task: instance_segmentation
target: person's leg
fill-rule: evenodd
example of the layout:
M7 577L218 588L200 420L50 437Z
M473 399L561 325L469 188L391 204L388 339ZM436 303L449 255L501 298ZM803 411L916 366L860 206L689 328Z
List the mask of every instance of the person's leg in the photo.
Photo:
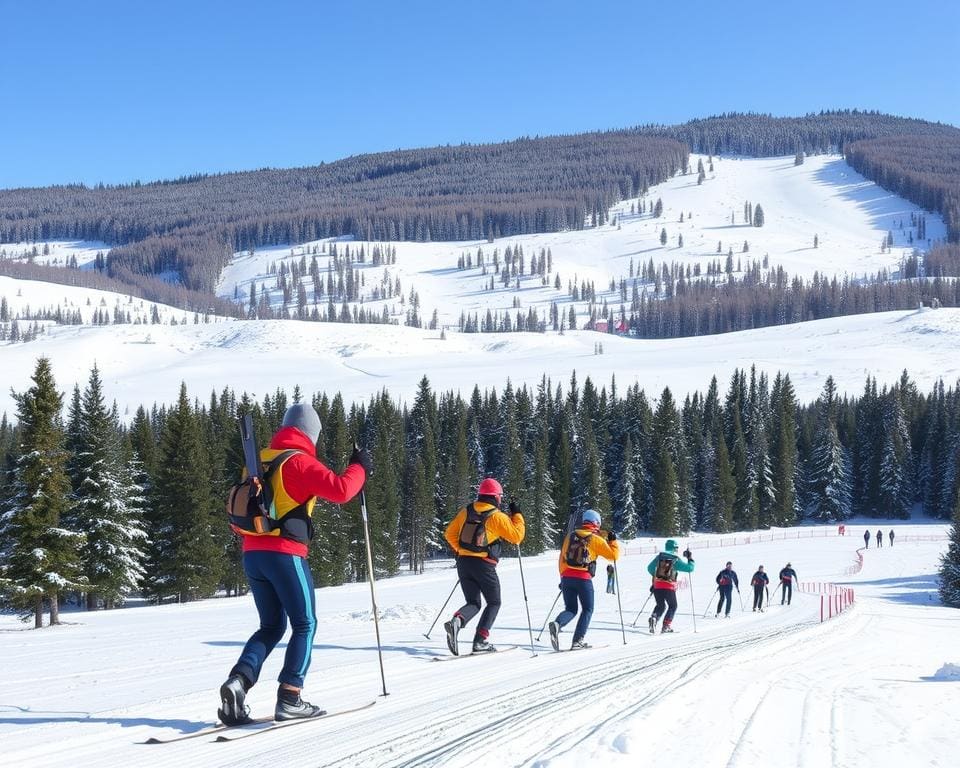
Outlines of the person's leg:
M559 614L555 620L559 627L561 628L571 621L578 612L578 590L575 582L580 580L570 578L564 578L561 583L561 587L564 603L564 610Z
M581 607L580 616L574 634L573 642L582 641L587 633L594 608L594 589L592 580L579 580L582 582L578 586L579 599Z
M282 637L286 629L287 617L276 589L262 569L262 565L275 553L254 551L243 554L243 566L259 617L260 626L250 637L244 647L237 662L231 670L230 675L242 674L248 688L257 682L263 663Z
M465 600L465 604L455 612L454 616L459 618L461 627L466 625L481 610L481 597L482 591L477 575L476 563L480 562L480 558L460 557L457 562L457 569L461 587Z
M666 607L666 593L670 591L659 588L654 590L655 605L653 613L653 617L657 620L663 615Z
M301 689L311 662L313 641L316 628L315 595L312 575L306 558L270 552L270 578L290 622L292 630L284 657L284 664L278 679L283 686L295 690Z
M664 625L669 625L672 621L678 606L676 594L674 590L666 590L665 598L668 609L664 619Z
M496 566L490 563L481 562L478 571L478 580L483 597L486 604L478 624L475 640L479 638L486 639L495 621L501 606L501 594L499 577L496 570Z

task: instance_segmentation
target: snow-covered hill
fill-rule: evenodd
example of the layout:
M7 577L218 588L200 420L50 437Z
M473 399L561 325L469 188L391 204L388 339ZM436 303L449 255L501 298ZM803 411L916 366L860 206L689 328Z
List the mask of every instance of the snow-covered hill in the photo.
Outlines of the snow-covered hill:
M396 254L396 265L373 267L369 260L375 243L348 240L337 242L340 257L348 244L353 256L363 247L368 263L354 267L364 278L364 306L380 315L385 303L393 318L404 316L412 289L419 294L421 315L427 323L436 308L441 324L457 326L460 314L513 309L517 299L523 309L538 307L541 314L555 300L568 312L568 283L595 282L599 302L605 297L616 311L621 303L619 290L609 291L610 282L639 276L642 264L679 263L706 274L708 264L719 261L723 267L732 248L734 264L746 269L751 261L782 267L791 276L809 278L814 274L862 276L884 269L896 272L904 255L946 237L941 216L926 213L926 241L916 240L911 218L924 212L859 175L839 156L812 156L796 167L793 158L714 158L703 185L696 184L698 159L709 169L710 157L693 155L690 175L680 175L652 188L643 199L625 200L610 211L610 223L586 230L501 238L492 243L390 243ZM326 278L331 241L320 241L293 246L280 246L236 254L219 280L218 295L247 303L251 284L268 291L274 308L279 309L282 299L273 269L316 256L321 278ZM505 286L494 272L492 261L495 248L501 265L506 250L524 249L525 275ZM399 278L404 305L398 296L379 301L372 299L374 287L382 285L388 273L391 284ZM545 282L530 270L531 259L549 251L553 270ZM764 227L754 227L743 219L746 201L764 208ZM309 307L315 301L311 279L303 278ZM587 302L575 302L581 325L587 314ZM881 253L882 239L892 233L893 247ZM655 218L651 212L658 198L663 202L663 214ZM459 260L469 254L473 267L458 270ZM487 270L477 263L477 250L482 250ZM667 245L660 245L661 230L666 230ZM321 310L326 307L326 295L318 299Z
M227 386L261 397L280 388L291 391L296 383L305 391L341 391L349 401L364 400L385 388L395 397L410 398L424 374L438 390L458 390L467 398L474 385L502 387L506 381L536 385L544 374L565 386L574 370L581 382L588 374L600 386L616 377L618 388L638 383L655 397L667 385L680 394L705 389L715 374L723 388L732 369L756 364L760 371L790 373L801 401L814 400L827 375L833 375L841 391L860 393L868 373L883 383L893 383L905 367L923 390L941 377L950 382L960 376L960 308L851 316L715 336L662 340L638 340L584 331L562 334L449 334L444 341L438 332L396 326L327 324L296 321L223 321L211 324L78 326L53 327L33 343L1 346L0 412L13 410L10 389L25 390L37 356L49 356L59 386L65 390L85 381L94 360L99 366L108 398L117 400L122 413L138 405L174 401L181 381L186 381L190 394L203 399ZM603 344L603 354L594 354L598 342Z
M840 318L724 335L645 342L583 331L559 333L461 334L392 326L273 321L205 323L190 313L104 292L0 277L0 293L12 311L60 309L80 312L87 323L95 311L128 313L132 323L160 320L159 324L48 327L46 333L29 344L0 343L0 412L13 410L10 391L26 388L37 356L50 356L59 385L64 391L85 380L95 360L101 369L109 398L117 400L122 413L142 403L172 402L182 381L201 399L226 386L258 395L299 384L304 391L342 391L348 399L364 399L386 387L396 396L408 397L425 374L438 389L456 389L468 395L474 384L502 387L505 382L536 384L545 375L566 383L573 371L606 385L614 374L620 387L637 382L654 396L666 385L681 393L705 388L714 373L724 382L731 370L756 364L761 370L790 372L802 400L815 398L827 375L834 375L842 391L859 392L868 373L889 384L906 368L922 387L959 375L954 351L960 341L960 312L949 309ZM797 167L792 157L759 159L715 158L703 184L697 185L697 156L692 157L690 175L680 175L652 189L642 202L648 213L636 214L640 200L626 200L611 211L611 223L581 231L499 239L494 243L375 244L396 250L396 264L372 266L372 243L339 242L340 254L364 248L368 263L354 266L363 280L364 308L380 313L385 303L394 319L408 311L411 291L417 292L424 322L436 308L442 324L456 327L460 314L536 307L542 318L555 300L565 314L573 303L583 323L587 303L569 299L568 284L590 280L618 311L621 295L609 291L610 280L639 273L642 263L680 262L705 268L733 248L736 260L768 258L770 268L782 265L790 274L858 274L896 268L917 229L909 224L917 208L860 177L836 156L813 156ZM275 308L281 302L274 271L282 261L310 264L316 251L320 278L326 283L330 241L238 254L222 275L220 293L245 303L252 282L267 289ZM506 288L493 275L492 258L523 246L526 274ZM761 229L744 224L745 201L763 205L766 224ZM546 280L529 275L531 260L549 252L552 270ZM928 213L926 227L931 242L944 236L943 220ZM400 291L386 300L370 301L375 287L400 282ZM880 242L891 231L894 248L881 253ZM664 215L654 219L649 211L660 198ZM470 254L473 267L459 270L458 261ZM487 274L476 263L477 250L483 250ZM70 244L78 254L99 244ZM55 244L50 253L64 255L69 244ZM669 235L666 248L658 240L664 227ZM305 277L310 307L313 281Z
M944 525L896 525L896 546L866 550L862 572L846 577L865 524L848 525L848 534L793 538L812 531L789 529L783 539L730 546L731 536L698 538L693 589L680 591L675 636L653 636L629 626L645 604L650 541L628 542L619 569L625 634L621 630L618 602L597 583L597 607L587 640L600 647L574 655L550 653L546 634L532 652L518 564L510 559L500 565L504 603L490 640L519 649L487 658L435 663L448 656L440 628L423 637L457 580L449 561L436 563L424 576L404 575L377 583L387 696L383 699L367 584L353 584L317 590L318 627L305 697L332 710L376 700L372 709L232 743L213 744L211 736L157 747L138 744L148 737L190 733L214 722L218 687L256 623L251 597L95 613L65 613L65 625L34 632L0 616L0 654L10 662L3 674L0 726L4 765L88 768L118 765L194 767L296 765L377 768L408 766L634 766L695 756L698 768L751 768L780 765L892 768L953 765L960 743L955 723L960 687L952 673L959 661L960 629L955 610L937 606L934 573L946 542ZM729 620L713 617L714 576L731 559L747 602L749 577L761 562L774 574L790 560L803 582L841 582L855 589L857 603L840 617L820 625L820 596L797 594L791 605L754 613L737 602ZM557 593L556 552L522 561L533 631L537 636ZM272 712L283 644L271 657L249 699L255 716ZM460 605L456 594L447 612Z

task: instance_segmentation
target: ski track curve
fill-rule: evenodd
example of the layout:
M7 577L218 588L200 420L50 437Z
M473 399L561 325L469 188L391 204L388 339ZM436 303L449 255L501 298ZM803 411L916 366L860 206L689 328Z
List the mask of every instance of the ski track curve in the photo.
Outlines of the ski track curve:
M759 636L747 629L742 635L730 637L720 646L710 637L688 643L662 657L660 650L649 650L624 660L619 671L600 680L590 677L571 687L568 674L516 688L511 693L470 705L470 719L485 723L464 732L443 722L408 730L404 735L387 739L341 756L325 765L334 768L361 765L380 768L425 768L438 765L451 766L459 764L454 754L470 755L473 748L483 746L491 759L490 744L496 744L497 736L509 733L514 744L525 734L536 732L541 736L554 730L559 717L581 703L616 696L617 705L605 716L591 718L590 724L577 726L531 753L521 756L513 749L508 764L540 766L570 745L627 720L645 707L667 697L676 690L694 681L698 672L710 668L722 659L750 650L777 637L794 632L798 627L809 626L810 621L787 625L773 633ZM405 720L422 723L422 714L413 709L406 714ZM635 695L624 702L624 690L634 691ZM468 764L475 758L465 758L462 764Z

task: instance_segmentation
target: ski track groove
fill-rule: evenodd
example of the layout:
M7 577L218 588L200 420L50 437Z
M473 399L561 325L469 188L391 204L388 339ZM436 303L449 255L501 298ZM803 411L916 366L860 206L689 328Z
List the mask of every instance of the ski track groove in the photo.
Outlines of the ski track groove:
M809 625L809 621L788 625L772 634L735 637L718 647L710 648L716 639L708 638L662 657L650 658L658 654L652 650L626 660L620 671L600 681L590 680L570 688L568 676L557 676L545 687L542 681L513 690L508 697L492 698L471 708L471 716L481 720L488 712L494 719L465 733L450 734L449 722L398 737L338 758L328 766L389 766L397 768L421 768L448 763L452 752L468 752L473 747L496 742L497 735L509 731L514 742L518 735L536 731L541 734L548 732L558 716L580 697L601 698L607 694L623 695L623 682L628 680L635 685L638 674L657 681L657 688L640 691L640 697L607 717L576 728L519 760L517 764L527 764L563 750L568 743L575 743L632 716L645 707L665 697L696 678L691 674L700 667L710 668L718 658L728 657ZM664 683L665 673L672 667L681 667ZM418 752L423 744L431 744L431 748ZM398 754L408 756L399 763L396 759Z

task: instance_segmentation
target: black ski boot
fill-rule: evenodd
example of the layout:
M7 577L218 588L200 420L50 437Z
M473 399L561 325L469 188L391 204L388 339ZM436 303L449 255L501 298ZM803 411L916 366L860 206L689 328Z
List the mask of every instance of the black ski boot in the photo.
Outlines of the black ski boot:
M218 719L227 726L243 725L252 721L249 715L249 708L244 702L246 693L250 686L244 677L238 674L233 674L220 686L221 707L218 711Z
M559 651L559 633L560 629L559 624L555 621L551 621L548 626L550 637L551 645L554 651Z
M454 655L459 655L458 644L458 633L462 626L460 616L454 616L453 619L444 623L444 628L446 635L446 641L450 652Z
M278 690L278 694L274 720L279 721L313 718L325 715L326 711L301 699L299 691L291 690L281 686Z
M656 616L652 615L648 621L648 625L650 634L654 634L655 632L657 620Z
M588 649L593 647L582 639L577 640L573 640L570 650L575 650Z

